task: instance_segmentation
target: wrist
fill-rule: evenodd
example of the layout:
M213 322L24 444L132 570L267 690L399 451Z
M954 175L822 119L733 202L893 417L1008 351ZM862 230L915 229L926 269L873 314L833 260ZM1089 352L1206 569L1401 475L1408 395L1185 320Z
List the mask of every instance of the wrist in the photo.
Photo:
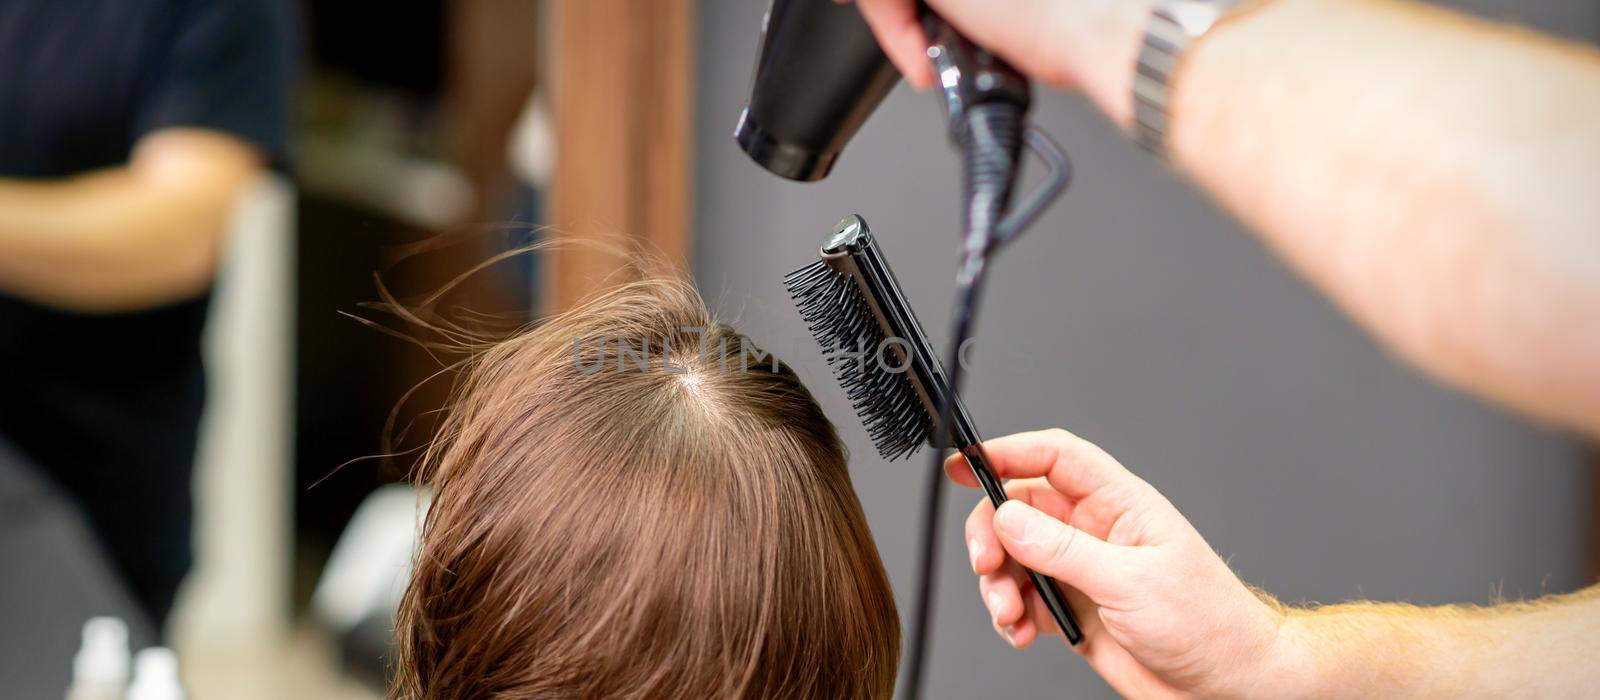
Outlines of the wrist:
M1336 652L1316 630L1309 614L1302 610L1286 609L1277 636L1257 679L1256 687L1245 694L1256 697L1293 698L1326 697L1336 693L1337 683L1331 679L1329 669L1338 665L1333 659Z
M1093 0L1087 3L1097 8L1089 12L1078 8L1080 18L1075 27L1056 35L1065 37L1061 59L1061 70L1067 82L1077 87L1119 127L1126 129L1132 125L1132 87L1139 52L1154 0Z
M1265 698L1309 698L1330 696L1326 689L1336 687L1325 681L1328 655L1322 647L1322 640L1305 624L1304 611L1289 608L1257 590L1265 614L1259 633L1252 636L1256 641L1243 648L1236 649L1223 666L1230 671L1219 676L1211 684L1196 689L1201 696L1240 699Z
M1313 609L1288 609L1272 656L1262 676L1262 691L1254 695L1277 698L1372 697L1405 695L1450 697L1459 695L1466 689L1436 686L1425 664L1418 663L1420 649L1442 649L1448 646L1450 635L1435 635L1425 619L1408 615L1398 616L1387 606L1363 603L1352 603Z
M1153 25L1153 15L1159 0L1134 0L1122 2L1095 2L1099 9L1092 11L1078 10L1089 18L1077 22L1077 32L1066 29L1058 33L1070 40L1059 61L1064 80L1078 87L1118 126L1131 134L1134 130L1134 89L1148 32L1162 38L1152 46L1166 46L1178 37L1168 35L1178 30L1172 23L1183 23L1187 37L1175 50L1155 51L1155 65L1177 64L1159 81L1173 94L1165 108L1169 116L1175 111L1179 86L1194 61L1191 54L1215 41L1215 36L1244 16L1257 14L1263 6L1281 4L1264 0L1248 0L1223 3L1207 12L1203 6L1217 2L1179 4L1165 8L1160 26ZM1174 138L1173 127L1169 125L1167 139Z

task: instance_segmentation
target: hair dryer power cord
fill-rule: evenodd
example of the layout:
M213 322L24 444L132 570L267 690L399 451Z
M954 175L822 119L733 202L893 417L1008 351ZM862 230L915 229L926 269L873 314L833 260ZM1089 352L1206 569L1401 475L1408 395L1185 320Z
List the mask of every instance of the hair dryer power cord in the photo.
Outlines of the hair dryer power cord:
M963 159L966 218L961 257L957 273L951 337L944 364L952 397L959 395L963 373L961 350L972 335L978 303L985 282L989 257L1028 227L1065 190L1071 179L1071 163L1060 147L1042 131L1024 125L1025 111L1012 103L996 102L968 108L959 140ZM952 419L953 401L940 407L932 456L926 478L913 621L903 698L913 700L921 698L925 664L929 651L933 621L932 606L938 562L945 484L943 467ZM1008 206L1020 169L1020 153L1023 142L1050 167L1046 182L1008 214Z

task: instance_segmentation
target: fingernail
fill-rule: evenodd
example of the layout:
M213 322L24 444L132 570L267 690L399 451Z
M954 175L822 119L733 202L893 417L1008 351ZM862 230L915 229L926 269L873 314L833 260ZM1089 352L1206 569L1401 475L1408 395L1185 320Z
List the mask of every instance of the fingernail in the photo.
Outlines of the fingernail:
M984 546L981 541L976 538L968 539L969 556L974 573L978 573L978 560L984 550Z
M1014 625L1007 625L1000 628L1000 633L1007 643L1014 647L1016 646Z
M989 592L986 597L987 604L992 617L997 616L1002 606L1002 598L995 592Z

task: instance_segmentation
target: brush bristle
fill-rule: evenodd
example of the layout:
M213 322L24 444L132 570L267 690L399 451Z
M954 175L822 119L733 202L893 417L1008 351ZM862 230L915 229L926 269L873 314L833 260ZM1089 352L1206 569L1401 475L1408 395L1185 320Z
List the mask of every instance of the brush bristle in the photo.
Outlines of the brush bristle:
M889 364L898 368L899 362L880 352L887 336L862 292L848 276L819 261L786 275L784 282L810 331L822 348L823 354L883 458L891 461L911 455L927 440L932 426L932 420L912 384L912 371L890 372Z

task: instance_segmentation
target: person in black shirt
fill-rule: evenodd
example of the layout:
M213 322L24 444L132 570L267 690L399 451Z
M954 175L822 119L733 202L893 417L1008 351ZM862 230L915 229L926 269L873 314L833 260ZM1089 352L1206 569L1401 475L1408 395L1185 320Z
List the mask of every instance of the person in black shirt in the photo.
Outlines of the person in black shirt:
M239 192L264 168L284 162L292 14L286 0L0 0L0 393L0 433L77 499L138 602L159 626L190 563L191 471L204 387L199 347L208 294L228 219Z

